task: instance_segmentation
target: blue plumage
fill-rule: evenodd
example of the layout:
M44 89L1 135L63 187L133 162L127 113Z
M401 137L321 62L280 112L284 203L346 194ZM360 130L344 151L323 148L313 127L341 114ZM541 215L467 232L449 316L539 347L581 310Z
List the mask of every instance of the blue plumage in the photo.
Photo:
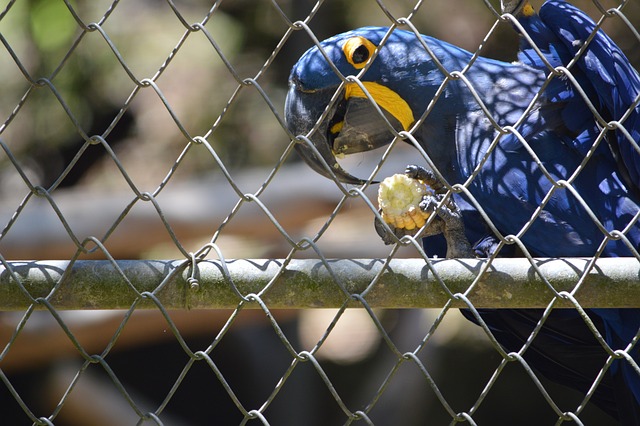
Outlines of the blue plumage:
M541 8L539 15L521 16L519 20L536 45L542 50L548 60L555 66L568 64L586 42L588 46L571 71L587 94L599 113L606 122L621 120L629 109L629 115L622 122L631 139L637 143L640 139L640 107L629 108L637 101L640 94L640 78L618 46L601 30L590 41L591 35L595 29L595 24L584 12L563 1L548 1ZM634 145L623 132L617 131L607 137L616 160L622 163L620 167L628 184L636 192L640 187L640 154ZM519 57L524 63L539 67L543 67L539 57L523 37ZM577 110L566 109L569 114L565 119L569 124L587 116L583 107L576 102ZM591 144L589 140L583 140L581 146L583 151L587 150Z
M374 82L391 90L408 104L416 120L423 116L435 94L442 92L414 135L448 183L464 183L477 172L468 189L502 235L519 234L530 255L539 257L630 256L640 245L640 228L634 219L640 214L640 157L625 133L637 142L640 138L639 107L632 108L624 122L626 132L609 130L596 149L591 149L603 129L571 79L561 75L547 81L550 71L534 50L523 39L518 63L504 63L479 56L463 74L499 126L514 126L535 153L534 157L515 134L500 135L464 80L447 78L423 45L427 45L448 73L465 69L473 56L467 51L430 37L396 29L378 50L378 54L360 80ZM586 393L608 356L574 310L554 311L524 356L540 373ZM640 92L640 78L618 47L599 30L570 72L605 122L622 119ZM286 107L287 124L294 135L305 134L315 125L341 81L318 48L314 46L292 69ZM548 1L537 15L519 16L520 22L553 67L568 65L596 26L584 13L561 0ZM614 363L591 400L625 424L640 423L640 377L627 361L619 360ZM352 118L365 107L346 96L331 107L327 118L310 137L324 159L346 182L359 182L335 165L331 141L362 122ZM482 310L481 315L508 351L519 351L542 313L535 310ZM626 348L640 328L640 309L596 309L587 311L613 350ZM321 43L323 50L343 76L358 74L345 42L360 36L378 47L389 29L368 27L335 36ZM479 241L476 250L485 255L497 246L472 205L457 197L464 213L468 237ZM392 133L383 129L367 140L371 128L350 130L358 137L349 153L383 145L378 138L386 137L386 144L392 140ZM329 175L318 163L318 155L301 146L299 153L318 172ZM613 230L624 231L627 242L605 236ZM425 239L425 250L438 251L437 242ZM383 122L374 110L370 110L371 121ZM568 181L575 192L556 184L560 181ZM636 361L640 358L636 347L631 352ZM394 111L384 111L385 115L394 118Z

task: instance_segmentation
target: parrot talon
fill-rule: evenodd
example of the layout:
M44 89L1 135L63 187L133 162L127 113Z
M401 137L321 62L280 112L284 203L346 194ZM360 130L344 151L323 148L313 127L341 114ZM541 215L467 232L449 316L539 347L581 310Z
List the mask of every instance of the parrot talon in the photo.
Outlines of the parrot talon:
M387 224L388 227L385 226L384 222L376 217L374 221L374 226L377 233L381 238L385 245L390 245L396 243L400 239L406 235L411 233L405 229L407 228L398 228L391 225ZM391 232L388 232L390 228Z
M436 213L438 219L428 226L424 236L440 234L444 235L447 245L446 258L471 258L476 257L471 245L466 237L462 213L452 198L445 203L439 206L446 194L425 195L419 205L422 211Z
M405 175L413 179L416 179L421 181L428 185L433 190L438 193L441 193L444 189L446 192L446 187L440 179L436 175L434 172L422 166L416 165L408 165L405 170Z
M438 205L442 200L444 198L444 194L436 194L434 195L425 195L422 200L419 204L419 208L423 211L429 213L436 213L440 214L442 210L442 212L446 214L444 210L445 210L445 205L442 206L441 209L438 209Z

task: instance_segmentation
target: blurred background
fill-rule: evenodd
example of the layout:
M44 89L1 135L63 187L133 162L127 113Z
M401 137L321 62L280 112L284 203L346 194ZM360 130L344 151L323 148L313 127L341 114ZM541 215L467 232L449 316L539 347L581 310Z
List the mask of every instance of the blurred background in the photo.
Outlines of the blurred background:
M270 107L281 117L290 67L312 43L305 31L294 32L284 43L270 66L262 69L288 28L271 1L226 1L215 7L205 26L240 79L256 77L268 100L252 87L238 88L238 83L202 31L184 38L185 28L165 1L118 2L111 10L109 1L79 2L73 9L83 23L104 21L100 31L84 32L63 1L28 0L11 3L0 24L6 47L0 50L0 136L32 184L57 189L52 194L80 242L88 235L102 236L132 200L131 182L141 192L155 192L170 172L173 176L157 198L184 249L194 251L209 239L239 199L211 154L201 146L188 149L176 168L177 160L188 145L187 135L205 137L244 193L254 193L281 159L290 141ZM0 249L6 258L70 258L78 249L46 201L30 199L12 227L0 240ZM475 52L496 19L482 0L432 1L423 4L411 21L423 32ZM139 202L104 243L114 258L173 257L181 255L151 206ZM277 174L265 197L280 197L291 183L288 170L309 182L298 189L305 194L296 194L311 207L284 208L278 218L289 233L315 231L314 217L323 224L341 193L332 185L309 174L307 168L292 168ZM274 226L261 222L265 215L248 203L239 210L241 215L255 216L260 226L232 220L220 233L230 257L283 257L290 249ZM318 39L364 25L388 25L388 18L376 2L369 0L342 1L330 0L323 2L309 24ZM0 157L0 225L8 223L29 190L6 154ZM515 58L517 38L509 24L502 24L486 41L482 54L509 62ZM623 47L634 64L640 61L637 39L619 18L608 19L604 29ZM359 221L340 228L340 219L322 240L328 245L347 228L355 230L348 237L375 238L365 249L382 247L370 226ZM194 0L175 2L177 10L186 23L200 22L212 7L208 2ZM314 8L311 0L277 2L290 21L305 19ZM349 168L363 175L370 170L380 154L351 156ZM395 17L407 16L415 5L411 0L403 0L384 5ZM388 167L393 174L414 154L402 146L397 148L399 160ZM137 89L133 79L153 78L164 99L151 88ZM640 5L630 1L623 10L632 24L638 20ZM341 211L339 216L362 217L359 208L369 209L360 202ZM596 18L600 16L591 0L574 2ZM113 154L100 143L88 144L85 140L94 135L103 136ZM288 166L299 162L296 154L286 154L284 160ZM24 73L34 80L50 80L33 89ZM601 3L607 8L618 5L613 0ZM143 239L130 238L133 232L145 235ZM105 257L98 251L87 257ZM315 181L320 187L313 198Z
M317 244L325 257L371 258L388 256L391 249L382 243L373 228L373 216L363 200L350 200L334 213L342 194L333 183L311 172L288 148L291 142L280 124L290 68L313 43L304 31L296 31L282 43L288 28L282 13L291 21L304 20L314 11L309 26L319 40L364 25L388 25L389 19L375 0L326 0L319 7L311 0L232 0L212 3L204 1L69 1L31 0L0 3L0 139L4 145L0 157L0 253L4 259L101 259L107 255L89 242L87 254L77 245L92 235L101 241L114 259L182 258L209 243L216 243L226 258L285 258L293 247L256 203L238 204L239 196L223 171L222 164L242 193L254 193L268 183L260 198L287 234L296 241L323 232ZM32 423L14 395L19 395L35 416L49 417L63 399L55 424L135 424L139 416L101 366L91 365L68 397L64 394L83 362L66 331L71 331L90 354L104 351L126 315L118 312L61 312L67 330L45 312L0 314L0 368L7 378L0 385L0 404L6 425ZM189 360L158 312L135 311L107 358L109 367L144 410L157 410ZM293 360L261 311L243 311L212 355L244 406L259 409ZM396 359L366 311L347 311L319 354L334 387L353 411L371 401ZM501 359L482 332L451 311L420 355L454 412L467 410L477 398ZM482 0L428 0L411 20L420 31L473 51L484 41L483 55L506 61L514 61L518 37L509 25L502 24L485 40L496 18ZM243 417L208 366L196 363L162 413L166 425L237 424ZM347 419L311 364L295 369L266 413L272 424L341 424ZM452 420L414 364L402 367L371 414L376 424L445 424ZM516 419L519 425L549 424L558 418L520 366L508 365L478 412L476 420L496 425L496 419ZM440 311L377 311L384 328L403 351L415 350ZM324 334L335 315L334 311L274 312L276 319L297 350L310 350ZM172 312L181 334L194 350L206 349L229 318L230 312ZM603 26L638 68L640 61L639 40L620 18L611 18ZM353 155L344 167L358 176L369 176L381 152ZM381 176L397 173L416 158L410 147L396 146ZM408 16L416 2L399 0L383 4L394 17ZM572 409L581 398L545 382L552 396ZM633 26L640 27L640 4L630 1L622 10ZM219 52L201 31L188 34L180 18L189 24L203 21ZM591 0L573 1L597 20L602 15ZM163 217L151 203L139 202L134 191L154 193ZM595 409L587 408L585 418L601 426L609 421ZM242 79L255 78L266 98L253 86L240 86L228 66ZM190 142L189 136L204 136L215 153ZM29 185L48 189L50 198L33 196ZM402 248L395 257L417 257L416 249ZM136 86L142 79L153 79L157 88ZM317 257L315 251L297 251L294 257ZM619 6L612 0L600 2L606 8ZM86 32L80 24L100 23ZM375 204L375 187L366 192Z

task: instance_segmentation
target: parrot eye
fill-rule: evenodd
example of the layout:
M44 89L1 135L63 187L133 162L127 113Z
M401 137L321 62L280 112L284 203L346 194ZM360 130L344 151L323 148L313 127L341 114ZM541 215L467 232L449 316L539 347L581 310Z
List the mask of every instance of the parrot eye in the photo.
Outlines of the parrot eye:
M363 63L367 61L369 57L369 52L364 45L361 45L354 51L352 59L355 64L358 64Z
M375 45L365 38L360 36L356 36L347 40L343 47L343 51L347 59L347 61L357 69L360 69L364 67L367 61L372 55L376 49Z

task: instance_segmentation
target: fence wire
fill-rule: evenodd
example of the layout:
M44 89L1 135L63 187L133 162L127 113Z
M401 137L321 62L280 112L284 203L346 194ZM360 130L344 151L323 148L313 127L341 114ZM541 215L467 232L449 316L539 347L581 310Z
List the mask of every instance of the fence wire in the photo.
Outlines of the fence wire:
M626 237L627 230L638 225L638 212L623 229L608 231L571 184L583 165L567 180L553 182L544 204L555 190L570 190L602 231L601 248L590 258L547 261L535 259L520 240L544 211L540 207L515 235L501 235L488 216L483 216L499 238L499 248L489 259L435 260L424 252L419 236L406 236L387 248L372 227L378 208L372 188L343 185L320 178L297 161L294 146L305 141L288 131L282 114L288 71L304 50L334 33L346 16L341 2L215 2L212 6L193 2L58 2L9 0L0 15L2 101L0 139L2 150L0 272L0 366L2 422L8 424L383 424L539 424L548 423L607 424L608 418L587 403L593 394L573 394L541 378L527 363L525 354L554 307L579 310L609 356L601 368L604 375L615 358L631 360L638 334L622 348L608 347L583 310L588 307L639 307L636 292L640 255ZM473 90L465 74L478 56L493 53L510 37L514 53L517 21L489 2L393 2L350 2L349 13L359 16L351 25L375 23L423 33L469 30L458 40L476 54L462 70L442 70L449 80L462 80ZM472 329L458 323L458 307L465 307L479 319L476 307L543 308L546 314L518 352L505 352L486 325ZM609 31L630 34L628 47L640 43L633 4L581 4ZM371 175L402 171L407 157L398 140L413 138L403 133L384 152L349 163ZM610 240L624 240L633 255L625 259L600 258ZM428 165L430 160L414 139L410 162ZM499 259L503 247L516 245L523 258ZM623 120L608 122L601 118L604 133L623 127ZM571 68L549 66L549 79L561 72L571 79ZM448 189L469 195L469 182ZM499 133L514 132L514 127L502 127L489 115ZM301 311L297 308L332 308L325 311ZM166 255L175 261L151 260ZM604 378L594 377L594 389Z

